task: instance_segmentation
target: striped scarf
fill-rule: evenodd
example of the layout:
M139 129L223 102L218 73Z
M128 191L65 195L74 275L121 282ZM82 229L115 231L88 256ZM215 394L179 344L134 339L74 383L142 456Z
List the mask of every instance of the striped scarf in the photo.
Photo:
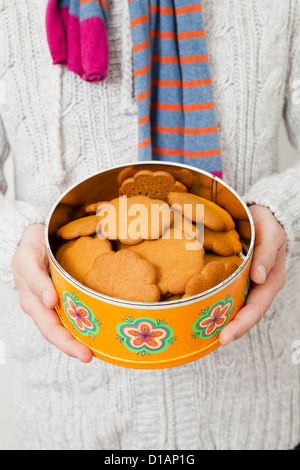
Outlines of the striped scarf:
M133 48L134 72L137 93L138 111L138 157L140 161L156 160L182 163L196 167L222 177L222 163L218 129L215 112L212 83L201 4L201 0L128 0L130 13ZM109 59L106 29L107 25L109 1L91 0L49 0L47 14L47 24L48 40L54 63L62 63L87 81L98 81L106 78Z

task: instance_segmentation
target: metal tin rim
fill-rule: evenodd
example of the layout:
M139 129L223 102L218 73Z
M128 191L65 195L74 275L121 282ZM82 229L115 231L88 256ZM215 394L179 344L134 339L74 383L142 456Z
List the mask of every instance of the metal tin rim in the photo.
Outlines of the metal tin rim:
M207 176L213 180L217 181L224 186L234 194L243 206L248 216L251 228L251 239L249 249L247 254L241 265L237 269L231 276L217 286L198 295L183 299L167 302L151 302L153 303L127 301L122 299L118 299L101 294L83 285L69 275L59 264L54 256L50 246L48 234L49 232L49 224L54 211L57 206L65 195L85 181L98 175L113 170L125 167L126 164L119 165L91 174L68 188L56 201L49 213L45 226L45 241L48 254L52 262L60 274L69 282L75 286L80 290L93 297L104 302L129 308L152 309L162 309L166 308L186 305L197 302L210 296L214 293L220 291L226 286L230 285L233 280L237 278L247 265L253 253L255 239L254 228L254 222L248 207L237 193L228 185L224 181L208 172L184 164L169 162L164 162L152 160L148 162L138 162L128 163L127 165L141 166L144 165L158 165L175 166L198 172Z

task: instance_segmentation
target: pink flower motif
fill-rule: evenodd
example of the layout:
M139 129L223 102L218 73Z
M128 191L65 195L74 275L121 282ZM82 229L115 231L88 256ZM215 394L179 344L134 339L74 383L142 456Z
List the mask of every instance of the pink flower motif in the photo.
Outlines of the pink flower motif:
M194 324L193 330L198 334L204 339L209 337L218 332L227 322L232 311L233 307L233 299L229 298L226 298L225 301L220 301L213 305L208 311L206 315L199 320Z
M165 346L164 340L169 336L170 332L167 327L158 327L148 320L141 320L135 325L128 325L122 326L121 332L123 336L127 337L127 343L130 348L137 349L147 348L148 350L157 351L161 349Z
M79 331L84 334L92 333L96 333L98 330L97 322L94 318L92 311L86 306L78 301L75 296L70 295L69 293L65 292L63 297L64 303L64 308L67 315L70 320Z

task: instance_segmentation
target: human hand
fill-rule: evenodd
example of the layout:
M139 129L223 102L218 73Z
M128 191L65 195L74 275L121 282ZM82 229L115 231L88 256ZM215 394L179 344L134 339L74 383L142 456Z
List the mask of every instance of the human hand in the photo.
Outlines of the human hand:
M25 230L21 241L13 258L12 265L12 269L15 283L20 295L20 303L22 310L30 316L46 340L68 355L79 359L83 362L87 363L91 361L93 356L90 349L75 339L62 325L54 308L58 302L58 296L51 279L49 273L47 250L44 240L45 227L40 224L30 226Z
M268 208L258 205L254 205L249 208L253 218L255 229L255 242L253 262L250 272L250 277L254 284L248 296L245 306L239 311L235 317L221 332L219 338L220 344L224 346L229 344L232 340L240 338L262 319L268 310L277 294L284 286L286 282L285 270L284 269L286 250L286 236L284 230Z

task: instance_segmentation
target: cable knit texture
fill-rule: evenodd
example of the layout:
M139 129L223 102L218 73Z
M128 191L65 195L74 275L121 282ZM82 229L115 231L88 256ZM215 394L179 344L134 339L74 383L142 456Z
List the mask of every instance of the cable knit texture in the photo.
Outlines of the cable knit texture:
M300 442L299 366L292 364L292 342L300 337L299 284L294 258L300 255L300 165L281 173L277 172L277 137L280 119L284 115L291 140L300 151L300 106L295 101L294 83L300 76L300 0L253 0L249 2L237 0L204 0L203 4L224 167L224 180L249 202L269 206L286 230L290 260L287 269L287 284L261 322L242 338L193 363L170 369L150 371L130 370L95 360L87 366L64 355L44 340L29 317L21 313L16 290L12 290L11 312L1 312L1 327L7 341L7 354L17 358L16 407L19 449L290 449ZM102 169L135 161L137 157L137 116L132 69L131 40L127 0L112 0L109 26L110 67L108 79L102 83L87 84L74 74L52 64L46 40L45 23L46 0L2 0L0 7L0 79L6 87L6 103L0 105L0 278L13 288L11 260L25 228L30 224L44 221L53 203L68 186ZM10 201L5 195L6 184L3 175L3 164L9 154L13 157L15 173L15 201Z

